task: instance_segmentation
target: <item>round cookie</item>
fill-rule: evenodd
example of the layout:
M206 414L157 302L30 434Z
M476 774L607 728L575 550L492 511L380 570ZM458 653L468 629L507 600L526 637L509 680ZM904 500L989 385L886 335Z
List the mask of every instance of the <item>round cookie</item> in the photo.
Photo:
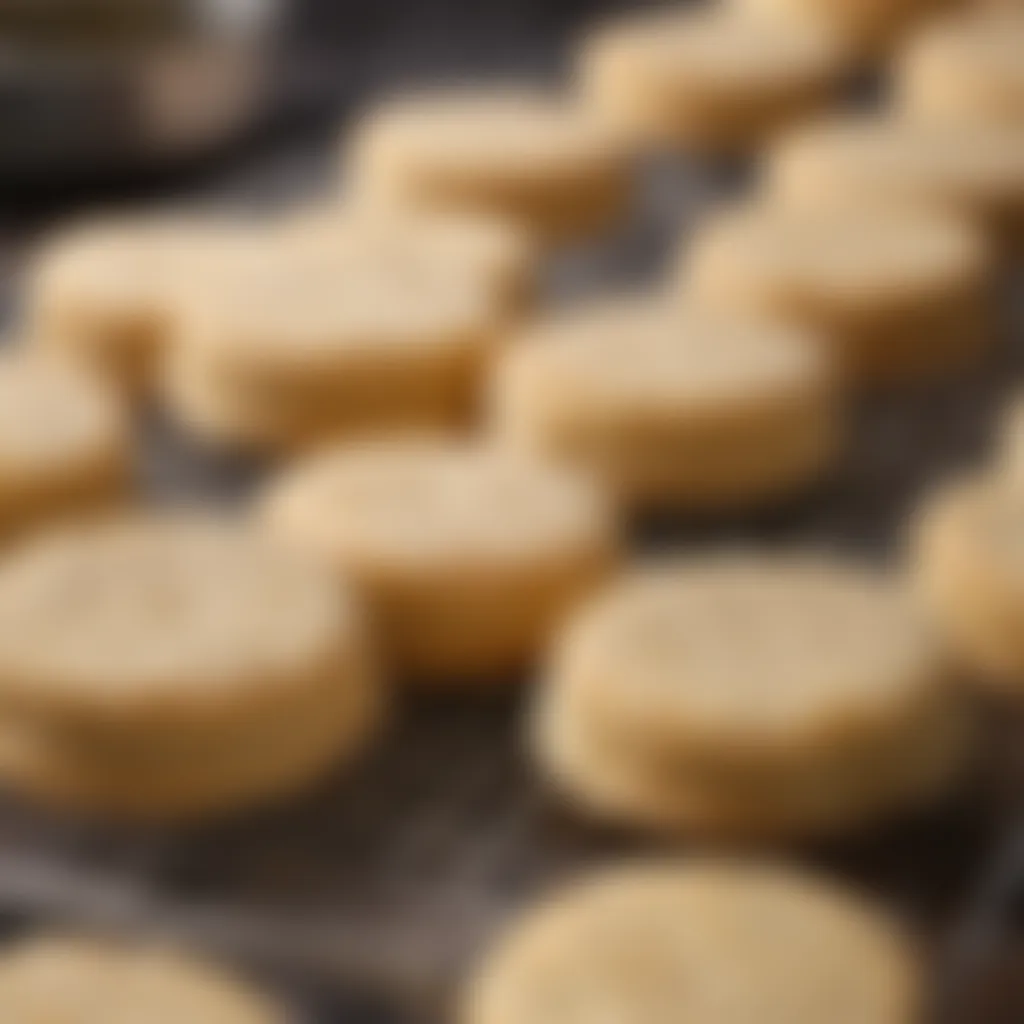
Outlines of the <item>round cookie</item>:
M294 244L322 246L331 251L383 261L393 260L398 267L449 269L453 275L474 279L481 278L500 308L514 315L530 303L537 288L540 256L537 245L522 226L492 215L469 211L438 211L419 209L396 209L388 205L344 206L303 212L284 226Z
M321 559L360 586L376 616L384 647L403 676L439 686L502 678L528 664L543 648L569 608L601 578L614 558L616 542L613 518L597 490L570 473L496 452L411 440L330 449L288 473L267 493L262 514L268 529Z
M702 860L686 863L640 862L591 875L525 913L499 940L472 979L465 993L460 1021L466 1024L586 1024L596 1015L637 1024L745 1024L770 1020L794 1024L855 1024L920 1024L924 1008L924 973L913 945L897 926L870 905L811 876L773 866Z
M966 222L940 212L855 205L814 210L765 206L739 208L712 221L697 235L681 263L681 286L692 300L713 309L802 326L825 341L852 378L870 384L925 377L959 369L981 353L990 340L991 254L982 236Z
M5 707L0 755L0 778L31 796L98 814L181 818L245 807L309 784L361 744L378 717L380 696L359 611L331 573L235 524L181 515L159 518L121 517L56 531L11 553L0 569L0 693Z
M87 1024L116 1020L120 1024L284 1024L288 1021L284 1008L213 967L162 949L139 944L78 937L43 936L24 939L0 952L0 999L6 1024Z
M100 383L76 367L58 361L16 351L0 354L0 541L61 517L79 514L118 500L126 491L132 458L128 424L124 411Z
M1024 21L1024 9L1008 10L1000 12L973 13L947 20L929 27L913 40L901 57L897 71L897 90L901 106L910 116L957 121L989 121L1019 129L1024 125Z
M849 68L848 54L831 35L810 24L749 16L726 9L700 10L687 9L628 16L601 29L588 39L581 55L579 72L586 97L598 114L638 143L682 148L690 152L717 154L749 151L769 138L782 127L819 109L833 96Z
M841 431L841 409L832 372L822 347L792 328L750 324L673 305L666 300L643 299L593 305L553 317L525 329L497 363L491 390L490 419L499 443L564 461L594 473L627 508L699 511L759 503L796 491L823 474L836 452Z
M351 175L356 197L438 208L461 208L488 212L522 224L542 240L563 241L609 228L625 209L629 190L628 161L619 140L587 111L564 99L527 89L500 88L489 91L446 90L393 100L370 114L359 129L351 149Z
M948 487L926 503L914 527L913 542L917 580L924 599L944 629L956 653L979 681L1014 695L1024 691L1024 490L1019 479L1011 475L975 478Z
M766 176L769 190L778 202L814 209L882 204L895 208L922 207L951 211L972 218L998 242L1013 249L1024 242L1024 129L974 120L968 123L904 118L861 118L839 119L797 131L779 145L770 158Z
M376 259L356 247L347 252L282 244L276 252L262 252L224 267L205 282L198 282L182 305L177 335L164 377L164 394L175 416L198 435L225 446L287 449L340 437L403 429L455 430L466 426L474 412L478 386L504 316L484 283L420 261Z

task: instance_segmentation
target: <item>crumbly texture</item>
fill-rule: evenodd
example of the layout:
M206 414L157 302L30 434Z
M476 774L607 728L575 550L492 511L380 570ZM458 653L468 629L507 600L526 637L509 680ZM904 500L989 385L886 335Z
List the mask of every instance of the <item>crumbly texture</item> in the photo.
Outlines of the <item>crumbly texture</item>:
M115 501L125 493L130 474L131 446L126 416L114 396L86 373L56 360L18 351L0 356L0 541L63 516L75 515Z
M810 484L827 469L839 444L840 428L836 378L824 346L795 328L749 323L680 307L666 300L641 299L623 303L603 303L556 316L523 331L499 359L492 382L489 412L494 435L502 445L561 460L595 475L627 507L641 510L667 508L695 511L744 506L779 498Z
M6 1024L208 1024L286 1024L288 1018L283 1008L215 968L151 946L73 937L38 937L25 940L0 952L0 999Z
M354 249L330 251L320 246L283 245L275 251L263 251L235 261L196 285L183 303L174 350L165 374L164 391L175 416L201 436L229 444L290 447L298 440L311 444L332 438L416 427L452 430L464 427L472 414L477 387L504 317L484 283L419 260L407 263Z
M627 155L619 139L587 111L567 101L526 89L502 89L489 92L449 90L396 99L371 112L356 134L348 167L356 195L439 209L456 208L486 211L522 224L542 240L559 241L600 231L614 222L624 209L628 193Z
M597 490L571 473L481 449L412 440L346 446L317 455L273 485L263 504L263 518L269 528L356 582L367 595L383 632L383 645L406 675L438 681L495 676L520 667L537 655L566 611L605 572L616 548L613 516Z
M467 1024L577 1024L599 1017L643 1024L816 1024L824 1019L839 1024L917 1024L923 1011L922 974L914 946L895 924L870 905L815 878L771 866L697 860L682 865L669 862L639 863L597 874L557 894L513 924L481 966L465 994L462 1019Z
M725 312L801 326L819 336L852 378L872 384L932 376L957 370L982 353L992 337L989 320L993 258L982 233L958 217L944 213L854 204L848 207L811 210L751 206L721 216L705 227L681 261L680 279L694 301Z
M788 123L811 114L829 100L849 69L849 54L831 35L813 25L753 17L724 8L647 13L625 17L599 29L585 41L578 64L587 99L598 114L634 143L682 148L697 153L745 152L762 143Z
M1020 601L1024 579L1024 535L1020 525L1024 514L1024 490L1012 474L966 479L939 492L925 503L912 531L918 589L976 680L1010 693L1020 693L1024 674L1024 604Z
M969 122L864 116L839 118L794 132L770 156L766 176L769 190L777 200L791 206L805 206L819 212L822 208L884 204L890 208L927 208L954 212L972 219L995 241L1013 251L1024 241L1024 127L987 123L977 118Z
M1024 48L1024 11L1009 8L999 11L972 12L953 17L928 27L913 39L902 56L897 71L897 90L900 104L907 114L914 117L968 122L976 120L1005 124L1011 129L1024 123L1024 62L1020 59Z

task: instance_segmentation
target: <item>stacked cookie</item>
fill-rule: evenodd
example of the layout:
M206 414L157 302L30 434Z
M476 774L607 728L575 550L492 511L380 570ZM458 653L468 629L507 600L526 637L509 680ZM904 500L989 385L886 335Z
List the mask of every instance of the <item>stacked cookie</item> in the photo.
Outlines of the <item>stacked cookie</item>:
M99 816L176 820L234 810L291 794L313 782L363 744L379 717L380 695L358 609L329 573L233 524L180 515L115 518L50 533L12 552L0 567L0 697L4 710L0 739L0 778L8 788L53 805Z
M534 749L549 778L578 807L609 820L651 828L745 837L791 838L846 830L925 801L944 791L964 764L972 730L939 645L897 582L859 565L828 557L734 554L666 562L634 574L598 598L575 619L555 652L534 715Z

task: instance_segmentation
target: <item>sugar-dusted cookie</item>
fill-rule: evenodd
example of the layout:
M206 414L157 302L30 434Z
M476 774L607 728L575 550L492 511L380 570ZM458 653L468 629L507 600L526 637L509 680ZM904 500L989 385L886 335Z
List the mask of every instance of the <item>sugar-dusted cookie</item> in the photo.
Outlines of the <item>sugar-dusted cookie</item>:
M884 575L843 560L821 556L771 556L736 553L672 562L636 573L587 606L571 624L555 650L533 720L534 749L546 774L580 809L635 826L787 838L848 829L943 793L965 763L972 737L970 718L954 686L939 644L903 589Z
M0 540L60 517L78 514L117 500L125 492L130 473L131 445L126 415L113 394L86 372L67 363L18 350L0 353Z
M1008 9L1003 11L964 14L930 25L913 38L901 56L897 70L897 90L899 101L907 114L914 117L959 121L990 121L1020 130L1024 124L1024 8Z
M236 524L183 515L152 518L136 514L57 531L13 551L0 569L0 688L6 711L0 743L0 775L8 785L35 797L100 815L181 818L233 809L306 786L361 743L378 717L380 697L360 613L332 573Z
M951 485L927 501L916 522L913 537L916 571L922 595L947 633L953 647L978 680L1015 694L1024 693L1024 492L1019 471L974 478Z
M568 462L595 474L627 507L692 511L754 504L799 490L825 472L837 450L842 412L829 359L822 346L796 329L741 321L677 306L667 299L647 298L596 304L568 311L527 327L504 352L495 370L490 408L493 429L501 444Z
M833 35L812 24L753 16L725 8L685 9L629 15L598 30L586 40L580 58L579 72L587 98L598 114L638 143L682 148L691 152L716 154L746 151L764 142L782 127L821 108L833 95L849 69L849 54Z
M747 206L722 214L699 231L681 263L682 289L695 301L723 311L803 326L822 339L853 378L870 383L931 376L962 367L984 349L993 336L989 326L991 297L991 254L984 237L965 220L938 212L858 203L821 209Z
M27 938L0 950L0 1004L6 1024L109 1024L114 1020L124 1024L284 1024L289 1018L283 1007L216 968L174 952L135 942L67 937L47 936Z
M274 252L262 251L213 271L183 298L173 350L164 375L164 391L173 415L197 434L223 445L286 449L339 437L410 428L454 430L465 426L473 414L479 385L504 317L487 283L417 259L403 263L369 249L292 245L282 241Z
M586 109L567 99L524 88L500 88L489 91L446 90L395 99L369 112L351 144L350 184L356 195L438 208L464 208L487 211L521 223L542 239L562 240L608 228L624 210L628 191L627 158L620 141Z
M798 130L782 141L770 158L766 176L769 189L778 201L818 209L883 203L892 207L927 207L953 211L972 218L996 240L1013 249L1024 241L1024 129L974 120L967 123L925 119L860 117L842 118Z
M616 546L613 519L600 494L588 483L569 472L497 452L410 439L334 448L287 472L266 495L262 516L270 530L317 557L360 586L377 618L382 645L402 674L440 686L504 677L537 657L572 605L600 579L612 561Z
M596 1016L642 1024L745 1024L768 1020L796 1024L860 1024L921 1024L924 1010L924 973L913 943L899 927L871 905L816 878L774 866L699 859L689 863L641 862L592 874L526 912L495 944L466 989L461 1020L466 1024L589 1024Z

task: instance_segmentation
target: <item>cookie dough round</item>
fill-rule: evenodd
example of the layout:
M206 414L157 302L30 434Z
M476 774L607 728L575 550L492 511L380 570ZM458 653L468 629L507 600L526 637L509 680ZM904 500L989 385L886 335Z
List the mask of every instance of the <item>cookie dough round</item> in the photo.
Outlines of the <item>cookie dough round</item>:
M579 72L586 98L597 113L628 138L644 145L678 147L693 153L716 155L751 151L786 125L814 113L833 97L849 69L849 55L833 36L813 25L757 17L718 8L663 11L628 16L601 29L588 39L581 55Z
M381 701L360 611L332 573L236 524L180 514L163 517L124 516L57 531L13 551L0 569L0 690L5 709L0 740L0 778L27 795L105 816L185 818L248 806L310 784L361 744L377 719Z
M770 1020L795 1024L870 1021L874 1024L920 1024L925 999L922 963L908 935L874 907L814 877L774 866L702 860L687 863L643 862L599 872L554 895L513 924L482 964L465 992L462 1019L469 1024L583 1024L599 1016L642 1024L734 1024Z
M0 999L6 1024L92 1024L115 1019L122 1024L285 1024L288 1018L282 1007L216 968L172 952L143 944L77 937L42 936L25 939L0 951Z
M1024 694L1024 491L1019 480L1009 474L974 478L947 487L924 504L913 533L916 573L921 594L945 631L956 652L977 681L1011 694Z
M852 379L871 384L927 377L959 369L981 354L993 336L989 322L992 296L991 251L982 234L960 218L934 211L854 204L816 210L763 206L743 207L719 216L698 233L681 262L681 286L693 301L721 311L802 326L824 340Z
M291 471L270 488L263 505L263 518L269 530L322 560L361 587L377 620L384 650L390 654L399 673L413 681L438 686L504 680L537 657L570 607L604 575L615 555L616 541L613 517L597 489L569 472L487 450L410 439L330 449Z
M971 218L1005 248L1014 249L1024 243L1024 129L974 120L968 123L927 119L859 117L839 119L796 131L776 148L769 160L766 176L768 190L778 202L814 209L882 204L892 208L923 207L953 212Z
M132 455L129 428L125 412L101 383L82 370L64 362L21 351L0 353L0 542L27 530L66 516L74 516L117 501L127 491Z
M352 248L349 253L283 245L278 251L242 260L196 284L182 305L178 332L164 376L164 394L173 415L196 434L221 446L289 449L341 437L407 429L461 430L474 415L479 384L505 317L485 284L418 261L404 264Z
M489 91L447 90L396 99L371 112L358 130L351 149L351 185L357 197L429 207L480 210L520 223L542 240L563 241L599 232L613 225L625 209L629 190L628 158L620 141L587 110L565 99L526 89L500 88Z
M508 347L496 367L491 390L490 418L497 440L505 447L533 452L575 465L597 476L625 507L640 510L677 509L700 512L716 508L745 506L784 496L811 483L827 469L837 451L841 430L841 407L832 370L822 346L795 329L747 323L649 298L598 304L559 315L528 328Z
M1020 130L1024 122L1024 8L999 12L977 12L948 19L929 27L914 38L901 57L897 71L897 93L903 110L913 117L961 122L988 121Z
M583 610L557 644L532 722L534 750L547 777L582 810L626 825L739 837L787 839L845 831L943 795L966 765L973 737L972 723L936 640L904 591L887 576L835 558L734 554L705 557L654 567L627 578Z

